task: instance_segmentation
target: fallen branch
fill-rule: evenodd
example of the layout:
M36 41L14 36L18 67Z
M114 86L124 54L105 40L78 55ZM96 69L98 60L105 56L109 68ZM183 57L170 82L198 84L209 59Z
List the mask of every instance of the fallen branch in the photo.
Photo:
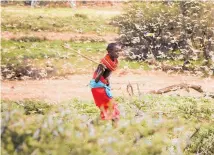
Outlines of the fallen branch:
M147 93L156 94L160 94L167 93L173 91L175 91L181 89L186 89L189 93L189 89L191 88L199 92L200 93L204 93L204 92L201 87L200 85L196 85L181 83L182 84L171 85L173 86L168 86L168 87L157 90L153 90Z
M173 85L157 90L153 90L146 93L147 94L160 94L169 93L167 92L176 91L178 90L185 89L188 93L190 88L193 89L198 92L203 94L205 98L206 97L214 98L214 93L212 92L206 92L202 89L200 85L196 85L190 84L182 83L180 84ZM127 86L126 90L129 95L129 96L133 96L134 94L134 92L132 84L129 82ZM141 95L140 89L138 83L137 86L139 98Z

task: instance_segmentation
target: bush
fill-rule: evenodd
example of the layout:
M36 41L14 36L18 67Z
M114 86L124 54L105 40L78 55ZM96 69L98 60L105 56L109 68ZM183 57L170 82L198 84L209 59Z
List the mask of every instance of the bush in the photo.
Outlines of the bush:
M207 100L201 99L174 97L158 95L144 95L142 100L135 98L130 99L123 97L115 99L118 103L121 113L121 119L117 128L113 129L110 121L103 121L97 124L90 124L90 120L99 116L99 111L95 104L91 102L87 102L76 99L67 102L59 103L55 105L39 101L29 100L16 102L12 101L2 101L1 130L1 138L2 142L1 149L1 154L21 154L25 155L34 154L44 154L83 155L90 154L109 155L121 153L125 155L132 154L143 154L147 155L164 154L182 154L186 144L186 140L189 136L196 125L201 124L201 127L198 133L190 139L190 145L186 148L186 153L197 153L197 151L203 154L212 154L213 148L213 115L213 111L209 111L206 118L205 116L201 122L201 116L197 114L194 116L197 120L190 119L182 116L186 113L192 115L189 112L181 111L179 104L183 103L182 107L189 103L190 107L199 105L212 108L214 103L212 99ZM199 112L195 108L194 111ZM201 113L203 114L203 109Z
M28 79L40 79L50 77L49 74L51 74L55 71L49 71L45 69L40 69L33 66L29 64L25 65L27 64L22 65L20 64L16 64L14 65L5 65L1 67L2 71L2 78L5 79L17 79L21 80Z
M210 155L214 154L214 126L203 126L196 135L191 141L191 143L188 149L190 152L204 155Z
M9 101L11 102L7 101L3 101L2 106L1 112L2 110L2 112L11 111L18 109L21 111L25 111L24 112L25 115L36 114L43 114L43 115L50 111L52 107L51 105L45 102L34 100L25 100L23 101L16 101L18 102Z
M195 1L187 2L183 1L181 2L151 2L131 3L125 10L124 14L114 19L114 24L118 25L120 29L120 37L119 41L126 46L129 50L128 57L135 60L151 58L162 59L172 59L176 60L179 59L185 62L189 60L195 60L202 59L206 60L205 64L211 68L213 67L212 63L214 59L214 25L213 21L214 21L212 14L214 11L213 9L214 3L210 2L193 2Z

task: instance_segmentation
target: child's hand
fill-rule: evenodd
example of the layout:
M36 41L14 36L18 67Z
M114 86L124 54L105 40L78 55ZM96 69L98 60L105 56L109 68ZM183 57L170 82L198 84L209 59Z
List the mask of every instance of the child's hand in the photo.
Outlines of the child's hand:
M110 86L110 82L108 78L106 79L107 83L107 86L111 87Z

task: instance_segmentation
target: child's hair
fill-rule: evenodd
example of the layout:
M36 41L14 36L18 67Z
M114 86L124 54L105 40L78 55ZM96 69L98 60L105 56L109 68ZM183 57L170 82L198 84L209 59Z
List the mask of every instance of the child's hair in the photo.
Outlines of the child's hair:
M119 43L112 43L108 44L108 45L106 49L108 52L108 53L113 52L119 51L123 48L122 47Z

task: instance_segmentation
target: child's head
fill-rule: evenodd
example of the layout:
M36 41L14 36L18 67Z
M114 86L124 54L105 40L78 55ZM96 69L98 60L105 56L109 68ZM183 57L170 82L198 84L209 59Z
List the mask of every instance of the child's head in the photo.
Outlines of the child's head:
M109 55L113 58L118 58L119 56L119 54L122 50L122 46L120 44L116 43L110 43L109 45L108 43L107 49L105 50L107 50Z

